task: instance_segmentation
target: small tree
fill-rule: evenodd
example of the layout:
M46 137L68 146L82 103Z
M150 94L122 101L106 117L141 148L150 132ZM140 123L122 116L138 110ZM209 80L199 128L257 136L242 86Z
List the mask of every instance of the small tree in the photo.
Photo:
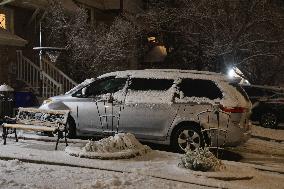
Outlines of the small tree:
M93 25L88 22L88 17L86 11L80 7L74 12L66 12L59 1L50 0L50 5L46 22L46 33L50 33L47 42L52 46L58 46L66 48L66 53L62 55L58 65L68 72L77 82L87 77L94 77L106 72L123 69L129 67L128 63L130 58L131 58L135 55L137 50L136 46L139 32L139 28L130 21L132 16L125 14L118 15L114 20L111 25L100 24L98 25Z

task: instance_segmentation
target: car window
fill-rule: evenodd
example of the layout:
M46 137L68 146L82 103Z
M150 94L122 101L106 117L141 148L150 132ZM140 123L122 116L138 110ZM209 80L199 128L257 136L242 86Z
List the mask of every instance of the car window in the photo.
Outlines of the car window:
M129 89L134 90L141 91L156 90L160 91L164 90L168 90L173 84L173 80L163 79L154 79L136 78L132 78L131 81L129 88Z
M114 93L124 88L127 79L125 78L119 78L112 77L108 78L97 80L90 84L87 88L86 95L87 97L96 96L109 93Z
M185 98L186 97L204 97L212 100L223 97L222 93L215 83L214 82L209 80L195 79L183 79L181 83L179 85L181 91L183 92Z

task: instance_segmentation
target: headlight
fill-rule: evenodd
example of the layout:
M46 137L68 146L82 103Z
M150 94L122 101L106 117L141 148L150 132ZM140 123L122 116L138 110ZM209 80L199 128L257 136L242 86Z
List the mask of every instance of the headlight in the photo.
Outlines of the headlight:
M47 104L52 102L52 99L47 99L43 101L42 105Z

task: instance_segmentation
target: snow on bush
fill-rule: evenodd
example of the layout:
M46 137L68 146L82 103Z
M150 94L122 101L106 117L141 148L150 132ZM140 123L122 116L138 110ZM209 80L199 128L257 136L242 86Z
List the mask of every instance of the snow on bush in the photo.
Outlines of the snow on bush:
M150 151L151 150L148 146L144 145L143 145L137 140L133 134L127 133L120 133L113 136L111 136L107 138L102 139L98 141L89 141L83 148L69 147L68 147L64 150L69 154L75 156L82 157L100 159L120 159L131 158L136 156L143 155Z
M207 171L211 170L215 171L220 170L223 166L220 160L215 157L209 150L209 148L205 148L207 147L203 148L197 148L193 151L191 150L187 150L185 155L181 158L181 162L179 165L179 166L196 171Z

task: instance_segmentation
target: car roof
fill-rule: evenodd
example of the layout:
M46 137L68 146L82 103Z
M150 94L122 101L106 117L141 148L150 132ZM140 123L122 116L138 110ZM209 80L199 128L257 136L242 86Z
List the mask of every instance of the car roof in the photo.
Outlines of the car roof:
M166 79L172 79L185 78L202 79L211 80L226 81L230 80L226 76L220 73L211 72L205 71L189 70L169 69L147 69L143 70L132 70L118 71L105 74L98 78L102 78L110 76L122 77L139 78L147 78Z

